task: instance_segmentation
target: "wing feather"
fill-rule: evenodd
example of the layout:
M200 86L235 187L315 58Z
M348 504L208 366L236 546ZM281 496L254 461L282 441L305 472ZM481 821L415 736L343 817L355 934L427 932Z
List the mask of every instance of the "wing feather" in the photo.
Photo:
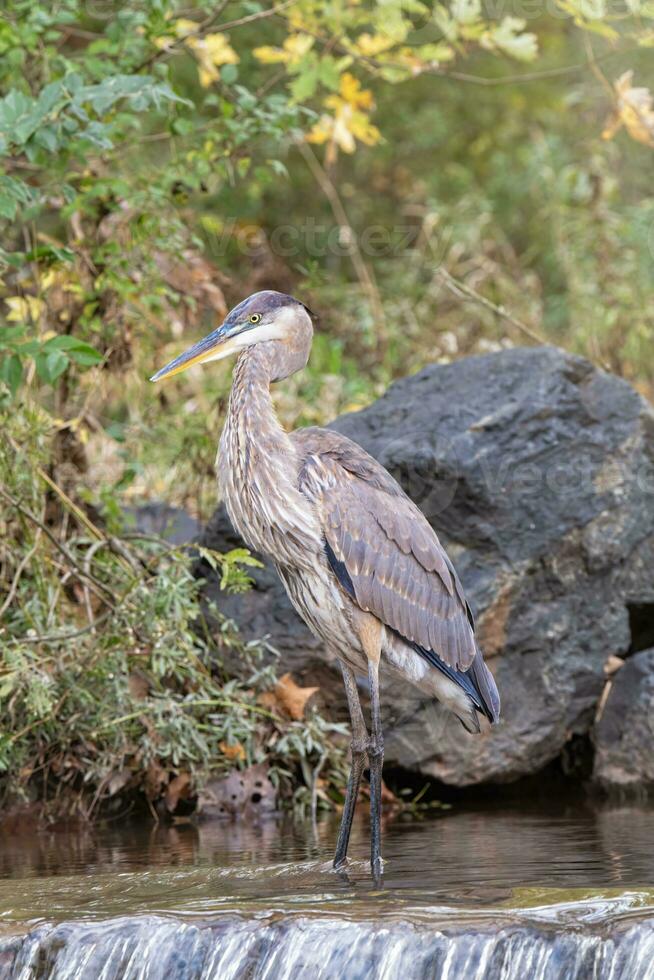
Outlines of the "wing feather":
M387 472L358 446L338 434L323 430L306 429L293 432L293 438L301 447L303 460L299 481L300 490L313 500L321 517L326 543L349 580L348 589L361 609L373 613L387 626L418 646L434 652L442 662L458 671L468 670L478 652L469 612L458 577L435 533L422 513Z

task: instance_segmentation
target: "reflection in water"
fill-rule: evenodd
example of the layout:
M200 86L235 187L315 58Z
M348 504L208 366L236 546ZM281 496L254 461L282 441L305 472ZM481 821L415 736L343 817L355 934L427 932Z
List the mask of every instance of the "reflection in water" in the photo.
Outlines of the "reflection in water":
M385 817L385 882L386 888L459 893L481 898L484 889L507 891L518 885L552 887L654 887L654 808L638 805L589 807L560 805L546 809L457 807L419 819L403 814ZM274 818L260 824L215 821L197 826L191 823L168 826L144 823L110 824L67 831L30 832L22 836L14 834L0 836L0 879L98 874L161 868L232 868L313 861L326 862L330 858L337 831L337 819L320 821L315 837L309 825ZM357 861L367 860L368 827L362 818L353 829L351 856Z
M639 806L594 808L561 804L546 810L459 807L419 820L401 815L386 819L384 888L373 889L368 866L369 831L363 820L354 826L350 863L344 873L332 872L330 859L337 828L336 820L321 821L316 830L277 819L258 825L223 823L172 826L112 825L71 833L41 833L0 839L0 920L6 938L0 941L0 980L46 977L55 980L125 980L257 978L284 980L323 977L473 980L572 980L590 977L617 980L654 980L654 809Z

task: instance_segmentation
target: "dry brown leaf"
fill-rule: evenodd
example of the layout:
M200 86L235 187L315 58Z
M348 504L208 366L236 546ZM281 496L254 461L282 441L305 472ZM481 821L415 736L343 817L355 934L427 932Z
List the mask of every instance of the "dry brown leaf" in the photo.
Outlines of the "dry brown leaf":
M166 789L164 798L166 806L169 812L172 812L176 809L180 799L185 799L190 795L191 777L189 773L185 772L181 772L171 780Z
M612 139L619 130L624 126L632 139L654 148L654 100L648 88L632 86L634 71L628 70L614 84L617 100L617 108L608 120L602 135L604 139Z
M222 289L229 281L217 267L195 252L189 249L184 251L178 261L166 253L155 253L155 262L168 285L178 292L193 297L196 301L212 310L222 317L227 314L228 308Z
M133 774L129 768L123 768L113 772L106 785L106 792L108 796L113 796L124 789L129 783L132 778Z
M147 798L150 800L158 799L162 791L168 780L168 772L156 762L152 762L148 768L144 782L144 790Z
M150 684L146 677L139 671L132 671L129 675L128 680L128 684L130 695L137 700L141 700L146 698L150 689Z
M272 692L278 704L291 719L299 721L303 718L307 703L313 695L319 691L319 687L301 687L295 683L290 673L286 673L279 679Z
M224 741L219 742L219 749L225 757L231 761L241 762L246 760L246 753L242 744L237 742L231 745Z
M264 691L257 698L257 704L265 708L274 714L278 713L280 710L280 702L273 691Z

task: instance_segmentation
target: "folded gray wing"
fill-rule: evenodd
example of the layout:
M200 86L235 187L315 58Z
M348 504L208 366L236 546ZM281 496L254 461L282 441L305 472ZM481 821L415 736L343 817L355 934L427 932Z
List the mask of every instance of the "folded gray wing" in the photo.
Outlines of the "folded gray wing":
M300 490L312 499L319 512L326 543L349 580L348 589L360 608L371 613L410 642L432 651L449 667L464 671L471 666L477 651L470 613L457 576L435 533L424 516L382 466L359 447L339 434L323 430L301 430L293 435L302 452L303 460L300 476Z

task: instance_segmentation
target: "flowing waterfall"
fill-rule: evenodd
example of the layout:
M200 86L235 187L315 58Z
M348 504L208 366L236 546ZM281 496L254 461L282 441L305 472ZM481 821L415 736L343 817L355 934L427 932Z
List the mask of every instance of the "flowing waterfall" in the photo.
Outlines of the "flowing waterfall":
M344 919L291 916L266 921L232 915L203 920L147 915L106 920L39 925L25 936L0 939L0 980L241 980L342 980L568 980L654 980L654 919L630 919L594 927L528 926L520 923L433 928L426 924L392 921L381 924Z

